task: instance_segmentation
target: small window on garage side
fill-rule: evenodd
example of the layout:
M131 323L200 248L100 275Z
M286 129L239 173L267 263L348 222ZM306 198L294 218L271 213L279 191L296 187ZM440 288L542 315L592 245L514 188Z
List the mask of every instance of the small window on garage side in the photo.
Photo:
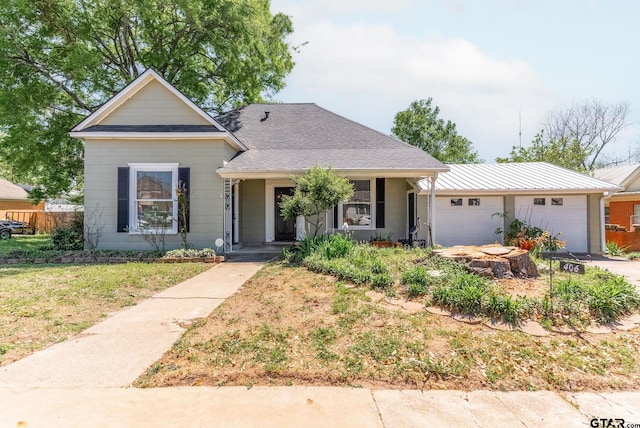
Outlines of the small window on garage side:
M451 199L451 206L462 206L462 198L458 198L456 199Z
M554 206L562 206L563 204L563 198L551 198L551 205Z
M480 206L480 199L478 198L469 198L468 203L469 206Z
M542 206L546 205L546 199L544 198L534 198L534 205L538 205Z

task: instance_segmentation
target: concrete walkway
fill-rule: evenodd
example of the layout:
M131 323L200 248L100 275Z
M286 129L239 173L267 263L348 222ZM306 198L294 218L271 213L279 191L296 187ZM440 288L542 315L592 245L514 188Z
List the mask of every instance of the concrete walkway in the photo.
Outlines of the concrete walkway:
M222 263L192 278L166 290L132 307L119 312L71 339L42 350L12 364L0 368L0 387L43 388L124 387L129 385L168 350L184 331L181 323L201 317L205 317L231 295L248 279L262 267L262 263Z
M640 424L640 392L560 394L546 391L505 393L489 391L409 391L327 387L192 387L139 389L127 387L166 351L183 332L182 322L207 315L258 270L263 264L246 262L222 264L115 315L66 342L55 345L0 369L0 427L133 427L143 426L166 427L274 427L289 426L320 427L375 427L468 426L480 427L513 426L527 427L552 426L586 427L593 418L624 419L625 424Z

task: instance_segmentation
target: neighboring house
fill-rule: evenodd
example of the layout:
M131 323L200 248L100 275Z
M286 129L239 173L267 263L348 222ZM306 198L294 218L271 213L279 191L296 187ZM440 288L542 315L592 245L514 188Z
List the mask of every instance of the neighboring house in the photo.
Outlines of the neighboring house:
M44 203L34 204L29 198L29 194L25 189L6 180L0 178L0 220L4 220L7 212L13 211L32 210L42 210L44 206Z
M625 166L599 169L594 172L594 176L599 179L614 183L623 187L624 191L612 195L604 201L607 213L607 224L616 225L623 227L629 232L636 228L640 229L640 164L634 164Z
M554 233L561 233L560 239L566 241L568 251L601 254L604 245L603 206L605 197L623 189L619 186L550 164L542 163L508 163L451 165L448 173L440 175L436 183L436 242L445 246L468 244L485 244L497 241L502 242L502 236L494 234L497 228L505 228L514 217ZM429 191L429 183L419 182L424 194ZM493 213L507 213L508 217L504 220Z
M280 216L278 199L292 191L291 174L302 174L313 165L330 166L354 182L355 197L326 214L325 226L329 230L349 230L358 239L368 239L376 232L393 233L394 239L405 238L418 217L425 223L431 223L436 177L450 169L423 151L312 104L252 104L214 119L153 71L148 70L73 129L70 135L85 142L85 219L103 225L99 247L115 249L142 249L150 247L139 235L144 230L166 230L167 249L180 247L181 241L178 231L184 226L189 232L189 242L198 247L211 247L218 238L222 238L226 252L247 245L278 241L289 242L304 233L304 222L286 221ZM189 195L189 210L186 222L178 215L177 192L180 187ZM420 181L431 190L421 190L416 183ZM99 219L87 219L90 214Z

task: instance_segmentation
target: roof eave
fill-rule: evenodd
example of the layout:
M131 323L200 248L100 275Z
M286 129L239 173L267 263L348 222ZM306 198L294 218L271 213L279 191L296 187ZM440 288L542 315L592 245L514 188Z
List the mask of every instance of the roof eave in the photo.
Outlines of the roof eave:
M427 169L342 169L333 167L332 169L340 175L351 177L374 177L397 178L403 178L430 177L439 172L447 171L449 168ZM243 179L287 178L292 175L300 175L305 173L309 169L305 168L298 169L266 170L230 169L223 167L216 171L222 178Z
M620 191L621 188L594 188L590 189L586 188L580 189L489 189L436 189L436 194L440 196L454 196L475 195L498 196L502 196L506 194L512 194L517 195L521 194L536 195L553 195L576 194L597 194L602 193L603 195ZM431 190L421 187L419 194L424 195L429 194Z
M74 138L80 139L84 141L89 140L103 140L107 139L118 140L225 140L235 148L240 151L244 151L248 150L246 146L239 141L236 137L226 131L222 131L217 133L197 132L101 132L72 131L68 134Z

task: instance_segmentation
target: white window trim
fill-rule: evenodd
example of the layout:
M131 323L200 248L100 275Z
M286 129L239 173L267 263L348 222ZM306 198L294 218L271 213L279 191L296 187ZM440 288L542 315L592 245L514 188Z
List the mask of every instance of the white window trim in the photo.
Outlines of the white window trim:
M369 226L352 225L348 225L347 229L344 228L343 217L343 204L341 201L338 205L338 230L376 230L376 207L377 203L376 196L376 185L375 178L365 179L367 178L356 178L352 179L348 179L352 182L355 181L370 181L370 191L371 223Z
M174 220L172 223L172 227L165 230L166 234L178 234L178 208L176 191L178 184L178 163L129 163L130 172L129 187L129 225L137 225L137 204L136 179L138 171L172 171L172 192L173 208L172 216ZM142 234L146 232L151 233L159 232L159 229L150 229L147 231L142 231L136 228L129 228L129 234Z

